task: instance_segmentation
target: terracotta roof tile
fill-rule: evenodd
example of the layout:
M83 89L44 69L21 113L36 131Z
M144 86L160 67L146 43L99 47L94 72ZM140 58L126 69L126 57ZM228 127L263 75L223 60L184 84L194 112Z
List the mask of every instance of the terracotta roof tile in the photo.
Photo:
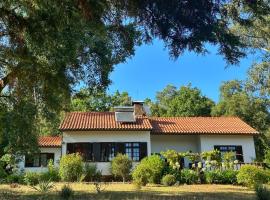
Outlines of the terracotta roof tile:
M134 123L121 123L115 121L115 116L114 112L72 112L68 113L59 128L61 131L98 130L151 130L153 134L218 134L258 134L258 132L240 119L236 117L149 117L151 118L143 117L137 117L136 122Z
M135 123L124 123L116 122L114 112L72 112L67 114L65 118L61 124L59 128L61 131L82 130L136 130L150 130L153 128L152 127L148 118L144 117L137 117Z
M150 121L153 127L152 133L155 134L250 134L250 135L254 134L258 134L258 132L243 121L239 118L235 117L151 117Z
M41 136L43 137L39 137L38 142L39 146L42 147L61 147L62 139L60 136Z

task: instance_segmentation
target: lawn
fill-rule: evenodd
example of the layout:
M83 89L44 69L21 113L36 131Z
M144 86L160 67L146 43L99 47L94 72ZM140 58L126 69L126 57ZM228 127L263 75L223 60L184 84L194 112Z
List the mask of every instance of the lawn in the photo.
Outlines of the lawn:
M176 199L183 200L208 200L212 199L223 200L243 199L244 200L255 199L254 191L244 187L228 185L184 185L171 187L167 187L156 185L142 187L142 189L138 191L132 184L112 183L105 185L105 189L102 193L98 194L95 191L94 185L85 183L71 183L69 184L75 192L75 195L73 199L79 199L84 200L93 199L133 199L139 200L137 199L170 200ZM10 185L0 185L0 199L11 200L45 199L55 200L60 199L59 192L64 183L57 183L52 191L47 194L43 195L31 188L27 186L20 185L15 188L11 188Z

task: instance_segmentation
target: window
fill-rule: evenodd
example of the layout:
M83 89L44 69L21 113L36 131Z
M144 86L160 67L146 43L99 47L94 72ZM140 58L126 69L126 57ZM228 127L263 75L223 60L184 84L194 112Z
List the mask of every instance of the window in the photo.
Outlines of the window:
M240 146L232 145L215 145L214 148L215 149L219 150L222 156L223 156L224 153L229 152L234 152L235 154L235 159L239 160L240 162L244 162L243 157L243 155L242 146L238 145Z
M139 161L140 159L140 148L139 143L125 143L125 154L129 156L128 157L134 161Z
M93 159L93 145L90 143L68 143L67 146L67 154L78 153L83 157L84 161L92 161Z
M39 153L41 154L37 154L32 156L29 155L25 156L25 167L47 167L49 160L53 160L54 162L54 153Z
M101 157L100 161L105 162L111 161L115 156L115 143L101 143Z

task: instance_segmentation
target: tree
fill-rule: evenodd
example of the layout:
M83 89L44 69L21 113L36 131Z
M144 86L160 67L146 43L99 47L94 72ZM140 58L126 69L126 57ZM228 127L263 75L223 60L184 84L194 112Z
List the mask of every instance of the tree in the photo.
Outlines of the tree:
M230 1L226 7L227 16L232 20L233 25L231 28L232 32L236 35L240 37L241 41L246 44L250 48L253 50L255 49L261 51L266 54L270 55L270 33L269 35L270 27L270 7L268 1ZM245 15L241 15L240 13L245 13Z
M263 99L255 96L248 92L245 82L238 81L236 80L226 82L221 86L220 91L220 100L217 105L213 108L212 113L213 116L237 116L257 130L262 134L258 138L257 136L255 142L256 146L257 159L262 160L267 142L265 136L269 128L270 119L270 115L267 102Z
M123 182L125 182L131 171L132 166L132 162L128 157L127 155L120 154L116 154L118 155L114 158L113 159L111 163L112 167L111 165L112 173L113 175L122 177Z
M109 75L116 64L123 62L134 54L135 46L145 42L150 42L155 38L161 39L169 51L172 58L176 58L185 50L193 51L204 54L207 50L205 45L210 43L219 46L219 51L229 63L237 63L240 57L244 56L242 49L245 45L229 29L232 20L227 20L227 15L222 11L227 3L212 0L200 1L194 1L173 0L169 2L164 0L153 1L135 0L121 1L107 0L94 1L86 0L66 0L62 1L48 0L41 1L35 0L5 0L0 3L0 91L1 99L6 91L12 100L8 99L11 105L6 115L16 117L12 113L19 105L27 107L26 102L30 102L36 114L28 113L33 120L33 133L38 125L45 121L49 125L61 111L69 109L71 94L77 83L83 82L91 89L96 87L104 89L110 84ZM7 130L13 129L13 133L21 133L25 129L16 129L20 126L5 124Z
M154 103L150 103L151 111L152 116L210 116L211 112L211 109L214 104L214 102L208 98L202 95L200 90L197 88L192 88L191 85L180 87L178 91L175 86L169 85L162 91L157 93L156 97L157 101Z
M264 61L263 62L255 64L249 69L248 73L248 77L247 81L246 86L250 92L251 92L255 95L260 97L264 99L269 103L270 103L270 62Z
M116 106L124 106L131 105L131 98L127 92L122 92L121 94L118 90L113 94L107 94L106 91L99 91L97 90L93 92L90 91L85 88L83 88L77 93L72 97L71 104L71 110L78 111L111 111Z

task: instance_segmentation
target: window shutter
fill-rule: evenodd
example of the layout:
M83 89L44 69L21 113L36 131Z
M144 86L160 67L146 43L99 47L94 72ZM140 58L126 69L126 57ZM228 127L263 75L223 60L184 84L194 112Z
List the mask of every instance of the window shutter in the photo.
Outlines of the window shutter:
M243 155L243 153L242 146L236 146L236 159L241 162L244 162Z
M95 162L99 162L100 160L100 148L101 144L99 143L93 143L93 161Z
M141 143L140 144L140 160L147 156L147 143L145 142Z

